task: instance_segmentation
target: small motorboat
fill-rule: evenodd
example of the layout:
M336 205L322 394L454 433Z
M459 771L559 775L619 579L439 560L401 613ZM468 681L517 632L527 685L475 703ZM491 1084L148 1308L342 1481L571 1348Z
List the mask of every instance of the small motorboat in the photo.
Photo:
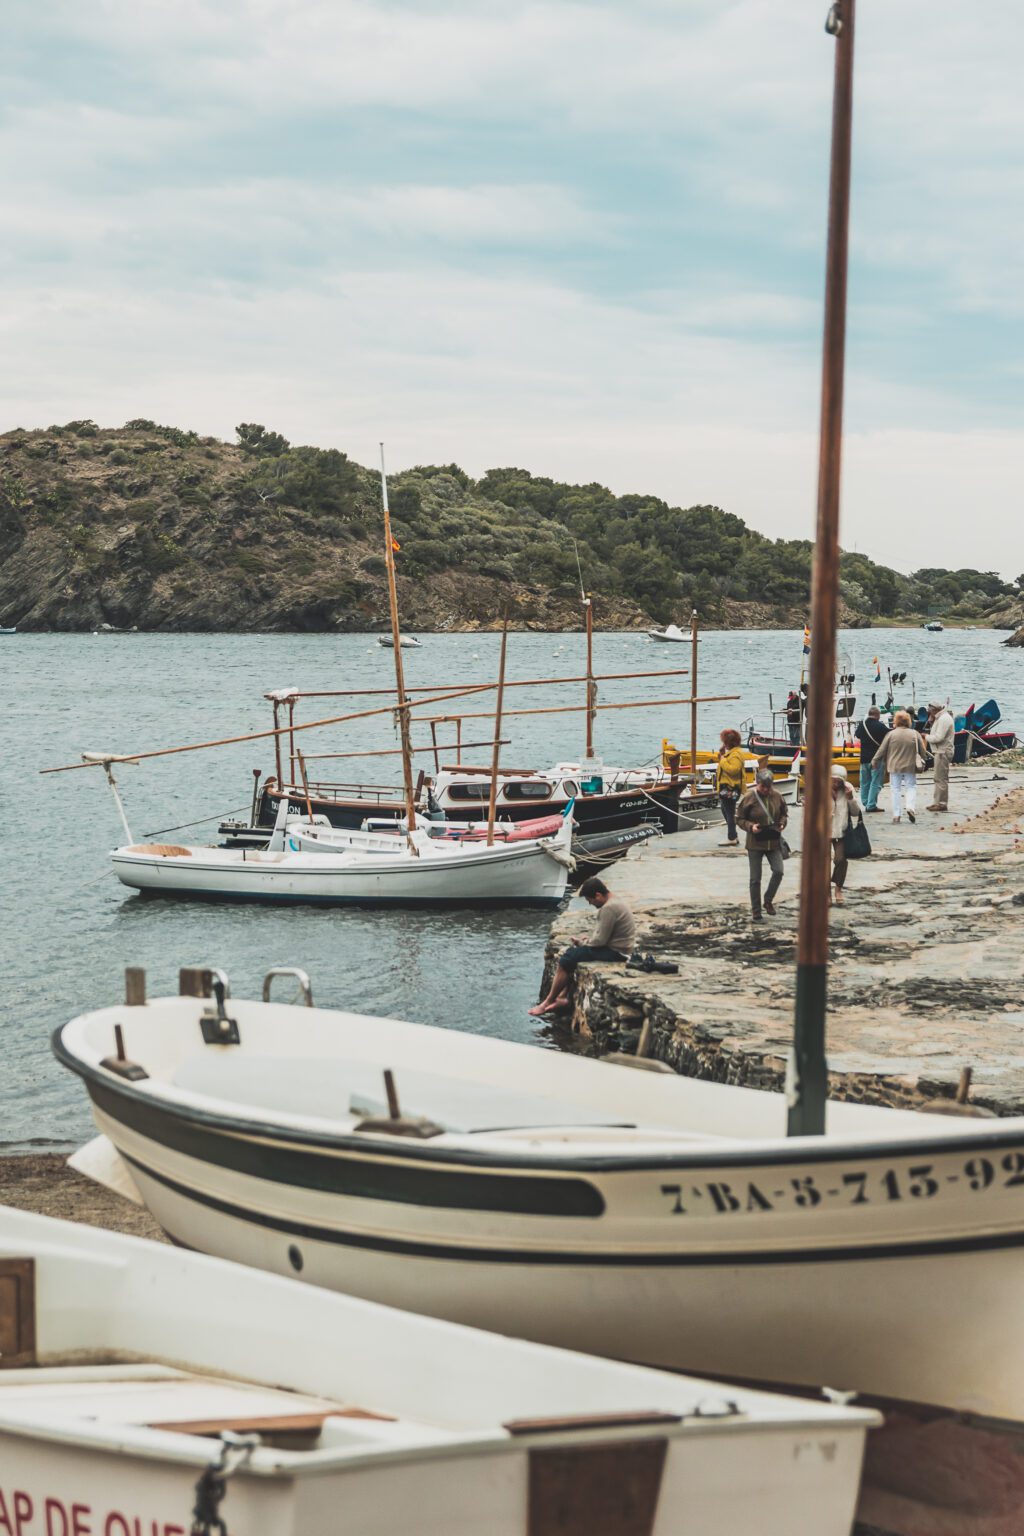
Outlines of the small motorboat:
M690 635L674 624L669 624L662 630L650 627L646 632L649 638L656 641L669 642L684 642L690 639Z
M422 643L416 636L401 634L399 640L400 648L422 648ZM389 634L381 634L377 637L379 646L394 649L393 637Z
M55 1032L55 1056L84 1081L98 1130L120 1155L116 1165L176 1243L393 1305L548 1343L729 1379L815 1387L824 1383L881 1397L1024 1423L1020 1294L1024 1267L1024 1116L980 1120L830 1100L825 1134L787 1137L785 1095L668 1074L654 1074L487 1037L338 1010L234 1000L222 972L183 972L181 995L90 1011ZM107 1147L104 1141L80 1170L117 1184L93 1159Z
M922 627L925 631L933 633L943 632L944 626L938 620L925 623Z
M0 635L12 635L17 633L17 626L0 626Z
M265 848L237 847L232 848L152 843L126 844L110 855L114 871L121 883L140 891L204 899L345 904L511 905L556 906L565 895L571 865L572 818L562 817L554 835L492 845L435 839L421 826L399 838L387 833L340 831L307 823L304 832L289 831L289 801L281 800L274 832ZM318 850L309 848L319 833L325 841Z
M540 1531L589 1536L596 1504L623 1504L624 1517L603 1531L683 1531L699 1536L791 1536L813 1506L815 1536L846 1536L852 1522L866 1432L879 1418L867 1410L786 1398L581 1356L430 1320L151 1242L0 1207L0 1290L5 1369L0 1372L0 1530L27 1536L76 1532L120 1536L226 1531L273 1536L379 1536L404 1530L422 1536L527 1536Z

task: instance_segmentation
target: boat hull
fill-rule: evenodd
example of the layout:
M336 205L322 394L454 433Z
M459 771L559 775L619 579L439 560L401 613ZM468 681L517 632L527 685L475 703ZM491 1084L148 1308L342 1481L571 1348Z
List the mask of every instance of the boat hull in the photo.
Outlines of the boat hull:
M567 866L541 848L518 845L507 850L486 850L438 860L397 861L383 855L363 860L347 869L327 854L274 855L270 853L196 849L187 854L164 854L119 848L112 856L113 869L121 883L142 893L210 900L317 904L428 905L556 906L566 894Z
M573 817L579 834L624 830L650 821L667 834L687 829L690 802L681 799L684 784L680 782L589 796L579 795L573 800ZM324 815L335 828L359 829L368 818L404 817L405 804L359 797L338 799L312 792L307 803L305 795L290 794L290 811L297 816ZM283 793L275 788L261 791L256 823L270 832L275 823ZM535 819L539 805L527 801L519 805L501 803L500 818L515 821ZM488 804L468 802L450 810L452 817L467 821L486 821ZM567 796L556 795L543 803L543 814L561 814L570 802ZM697 801L711 803L713 797L701 796Z
M477 1150L446 1154L430 1142L409 1148L363 1136L291 1136L265 1122L212 1121L87 1077L96 1124L122 1155L151 1213L177 1243L343 1291L452 1320L651 1365L811 1387L827 1384L1024 1423L1019 1297L1024 1265L1024 1128L884 1144L825 1146L813 1155L789 1143L760 1155L711 1149L637 1158L564 1156L555 1161L505 1154L504 1162Z

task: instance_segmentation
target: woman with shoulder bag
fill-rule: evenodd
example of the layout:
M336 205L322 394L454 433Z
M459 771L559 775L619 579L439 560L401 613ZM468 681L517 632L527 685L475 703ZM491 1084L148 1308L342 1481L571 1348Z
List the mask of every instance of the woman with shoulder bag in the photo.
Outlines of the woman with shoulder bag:
M892 800L892 818L894 823L900 822L904 804L910 822L915 824L917 773L924 765L920 736L912 727L909 712L900 710L895 713L893 728L880 745L873 761L873 767L889 771Z
M831 837L832 853L831 882L834 888L834 903L843 904L844 898L843 894L848 868L848 858L846 846L846 836L853 815L864 816L864 806L847 779L846 769L835 764L832 768L831 797L832 821Z
M736 825L736 806L744 790L746 755L741 746L740 733L732 728L721 731L716 773L716 784L720 805L727 829L727 843L720 846L739 847Z

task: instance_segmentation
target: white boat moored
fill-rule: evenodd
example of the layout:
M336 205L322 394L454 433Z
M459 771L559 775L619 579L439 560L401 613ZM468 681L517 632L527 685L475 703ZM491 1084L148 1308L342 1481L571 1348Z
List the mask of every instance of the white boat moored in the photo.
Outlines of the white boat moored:
M393 1536L396 1531L425 1536L591 1536L598 1511L609 1536L780 1536L846 1536L852 1520L866 1430L878 1415L657 1373L451 1326L168 1247L0 1207L0 1311L7 1368L0 1372L0 1529L23 1536L173 1536L227 1529L236 1536ZM228 1472L219 1490L213 1467Z
M56 1056L85 1080L98 1130L113 1143L152 1214L177 1242L287 1274L301 1263L302 1279L438 1316L583 1350L729 1378L842 1388L1024 1422L1020 1294L1024 1271L1024 1118L975 1120L830 1102L826 1135L786 1138L784 1096L685 1078L622 1070L605 1063L458 1032L347 1013L223 999L219 1005L189 995L81 1015L54 1035ZM115 1024L144 1075L134 1082L113 1059ZM405 1117L395 1120L383 1084L391 1069Z

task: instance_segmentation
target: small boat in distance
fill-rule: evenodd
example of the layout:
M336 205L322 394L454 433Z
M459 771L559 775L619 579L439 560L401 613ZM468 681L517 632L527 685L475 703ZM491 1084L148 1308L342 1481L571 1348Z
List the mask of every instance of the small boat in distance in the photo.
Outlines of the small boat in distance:
M416 636L401 634L399 642L401 648L422 648L422 643ZM393 649L394 645L393 636L381 634L377 636L379 646Z
M847 1536L853 1516L866 1430L879 1421L872 1411L783 1397L587 1357L430 1320L144 1240L0 1207L0 1283L3 1287L5 1367L0 1388L0 1529L31 1533L69 1531L98 1533L225 1531L274 1536L371 1536L406 1530L420 1536L524 1536L537 1531L590 1531L594 1489L625 1482L651 1518L642 1528L710 1536L789 1536L813 1506L816 1536ZM291 1244L292 1269L302 1268L302 1239Z
M17 633L17 626L0 626L0 635L12 635Z
M944 628L943 624L936 620L925 623L922 627L925 631L934 633L943 632Z
M683 642L691 638L689 634L685 633L675 624L669 624L662 630L651 628L646 631L649 638L656 641L671 642Z

